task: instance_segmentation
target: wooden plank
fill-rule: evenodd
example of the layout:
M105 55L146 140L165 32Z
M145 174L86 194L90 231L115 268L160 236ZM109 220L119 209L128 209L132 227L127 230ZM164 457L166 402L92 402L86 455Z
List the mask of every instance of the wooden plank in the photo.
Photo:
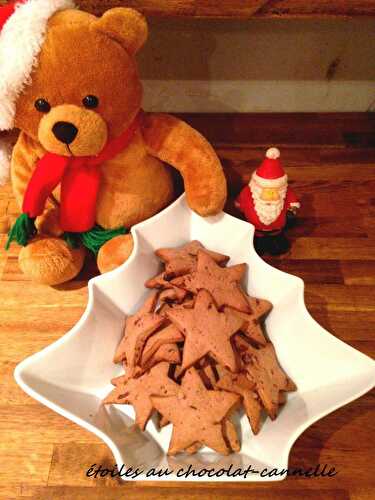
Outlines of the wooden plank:
M374 440L371 429L373 398L365 397L327 416L318 423L314 425L298 439L291 453L290 463L307 469L314 463L325 463L332 464L338 472L337 478L326 480L330 484L339 484L343 487L347 487L353 483L357 485L366 480L366 462L373 453L371 449ZM374 480L369 481L374 487ZM356 432L354 440L352 432ZM324 442L324 447L320 444ZM323 479L318 482L323 483ZM311 485L307 484L307 489Z
M348 261L343 261L341 264L341 269L345 284L348 285L375 285L375 270L369 272L369 269L373 268L373 263L366 261L350 260Z
M38 442L33 443L23 442L15 442L9 439L5 439L7 434L0 433L0 455L8 457L5 465L4 461L0 471L0 483L3 485L9 484L16 485L23 481L29 484L40 485L46 485L49 472L53 449L53 444Z
M328 16L338 17L341 16L353 16L374 15L375 11L374 1L368 0L356 0L352 1L344 0L315 0L307 2L303 0L274 0L267 3L265 7L259 13L260 16L267 17L271 16L284 17L305 17Z
M272 120L270 119L271 113L177 113L176 115L200 131L212 142L216 145L221 144L228 144L236 146L256 146L274 144L280 145L284 144L293 145L301 149L302 146L313 147L325 146L347 148L345 138L349 133L361 137L365 134L373 134L375 129L375 120L374 113L278 113L272 113ZM321 151L328 160L332 154L330 148ZM369 155L374 153L373 149L366 148ZM361 149L356 147L352 154L356 155L356 150ZM332 150L336 153L340 150Z
M314 309L324 307L330 310L335 311L362 312L375 313L375 303L373 299L375 295L375 287L371 286L354 286L348 287L343 285L310 284L306 286L306 292L305 296L308 307Z
M208 0L132 0L125 1L118 0L78 0L78 4L83 8L99 15L109 8L126 5L137 9L147 15L154 16L170 16L206 18L225 18L248 19L253 15L264 18L272 17L283 18L299 17L306 18L315 17L370 16L375 15L375 6L371 0L354 0L350 1L344 0L317 0L309 2L302 0L280 0L262 1L252 0L245 2L238 0L227 0L219 2Z
M21 487L19 483L13 484L12 484L8 482L6 483L8 484L0 485L0 498L1 500L5 500L18 499L21 495Z
M360 341L368 341L374 343L375 319L375 314L364 311L357 311L353 315L353 311L333 310L323 306L319 308L316 306L313 307L308 304L308 308L311 314L316 320L321 325L331 333L345 342Z
M47 445L48 444L52 445L56 442L73 446L80 444L82 450L84 450L87 444L101 444L106 450L106 447L99 438L72 422L59 415L48 408L36 402L29 398L27 404L18 405L8 404L0 404L0 436L5 437L7 434L12 436L12 442L16 448L17 444L21 449L23 442L37 445L41 440L41 436L43 436L42 442ZM83 455L87 457L87 451Z
M102 478L103 477L91 478L86 476L87 470L94 464L101 464L107 468L114 468L114 462L113 456L107 446L103 444L83 444L72 442L70 443L55 445L48 481L48 486L87 486L91 487L100 486L119 485L119 482L109 476Z
M286 255L280 258L302 259L306 258L310 259L343 260L352 260L354 256L359 259L363 259L369 261L375 261L375 240L364 238L323 238L319 237L313 238L305 237L301 237L296 239L292 239L292 245L291 249Z
M332 216L328 217L323 216L319 218L318 224L316 214L304 216L303 212L308 212L310 207L306 207L301 210L301 214L299 214L295 224L292 229L288 232L294 239L302 236L311 238L320 237L333 238L337 237L342 238L367 238L368 235L361 215L351 213L347 216L336 217ZM321 212L324 212L324 207L315 202L313 207L318 206ZM300 201L306 202L306 198L303 194ZM346 205L346 210L349 210Z
M85 307L87 300L87 283L73 281L63 285L52 287L46 287L45 285L33 284L32 289L32 301L29 287L20 286L17 282L7 282L6 287L6 293L2 292L1 297L3 299L1 305L3 311L9 309L23 311L25 307L31 310L38 309L42 315L44 309L52 309L56 311L68 307Z
M3 269L2 278L3 281L15 281L19 282L24 281L26 282L31 281L23 273L20 268L18 264L18 255L9 255Z
M374 492L374 487L359 487L352 490L350 495L350 499L353 500L373 500Z
M309 183L313 183L310 188L316 191L322 190L325 186L328 190L332 187L328 182L334 183L337 188L340 183L343 188L346 186L350 188L350 184L358 175L358 164L334 165L325 165L323 169L321 165L311 165L307 158L303 164L298 166L289 166L283 155L282 160L284 165L290 179L297 183L298 181L304 188ZM235 168L242 179L242 184L247 184L250 179L252 171L259 166L263 158L262 156L256 161L249 162L244 160L240 165L236 165ZM361 164L361 176L368 182L373 182L375 179L375 171L373 162L368 164ZM239 154L243 157L244 153L243 151Z
M307 146L306 148L300 148L288 144L283 147L275 141L271 143L269 142L263 146L247 144L243 145L239 144L231 146L225 145L218 143L215 148L217 153L221 160L225 160L231 162L235 167L240 166L244 171L247 167L250 171L258 166L264 158L266 151L270 145L276 145L281 149L282 159L286 166L321 165L320 147ZM328 160L325 165L329 165Z
M2 334L0 337L0 361L9 362L19 362L22 358L40 350L59 338L70 329L71 329L81 316L83 312L83 308L85 304L78 304L75 306L63 306L60 310L60 314L57 314L57 309L53 307L36 308L28 307L24 309L23 314L19 314L19 308L0 308L0 321Z
M266 262L282 271L298 276L307 284L315 283L324 284L344 284L344 279L342 274L340 261L336 260L327 261L307 259L305 260L300 260L284 259L265 257Z
M15 405L20 404L27 404L31 402L31 404L37 405L36 401L31 399L15 382L13 373L16 366L20 360L13 362L7 360L0 362L0 405L4 404L11 405L12 411L15 411ZM3 356L6 356L6 349L2 349Z
M210 487L206 484L202 485L196 483L184 488L169 484L165 485L165 487L145 486L134 488L128 485L124 485L121 491L115 487L98 487L93 490L85 487L64 487L30 488L36 494L32 498L38 499L53 500L58 498L60 500L86 500L88 494L91 500L118 500L120 492L133 500L141 500L145 499L160 500L164 498L176 500L198 500L202 498L206 500L242 500L245 498L254 498L258 500L291 500L301 498L308 500L345 500L349 499L348 493L345 489L341 488L326 490L321 493L318 491L306 491L302 486L292 494L286 491L279 491L265 490L253 485L247 487L242 485L239 489L230 485L225 491ZM132 496L128 496L130 491Z

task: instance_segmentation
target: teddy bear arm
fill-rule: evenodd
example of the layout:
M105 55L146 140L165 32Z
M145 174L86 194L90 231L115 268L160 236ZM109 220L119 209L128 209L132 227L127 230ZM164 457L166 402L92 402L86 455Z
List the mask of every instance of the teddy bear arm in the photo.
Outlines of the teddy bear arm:
M13 149L11 165L11 177L12 187L16 201L21 210L26 189L33 172L38 161L45 153L44 149L35 141L30 138L23 132L21 132ZM48 198L44 212L34 221L39 232L55 236L60 236L62 232L58 222L58 208L56 202Z
M201 215L205 216L215 214L222 210L226 201L227 191L226 181L221 164L212 147L202 135L184 122L167 114L149 114L144 117L142 130L147 149L150 154L171 165L179 171L183 177L187 199L191 208Z

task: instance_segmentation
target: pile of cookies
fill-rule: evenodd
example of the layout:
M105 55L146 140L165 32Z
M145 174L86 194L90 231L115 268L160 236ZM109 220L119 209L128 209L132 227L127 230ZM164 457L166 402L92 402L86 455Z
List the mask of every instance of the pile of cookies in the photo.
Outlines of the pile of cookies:
M268 301L250 297L242 290L240 282L246 270L246 264L226 266L230 257L205 249L199 241L193 241L179 248L165 248L157 250L156 254L164 264L164 271L146 282L146 287L154 290L139 311L126 319L124 335L115 353L114 362L124 364L125 374L112 380L115 387L103 402L107 404L130 404L134 406L137 424L142 431L154 412L158 413L160 427L173 423L173 431L168 453L173 454L180 452L195 453L204 445L222 454L240 450L240 444L232 418L235 411L243 408L254 434L259 433L262 411L266 412L271 419L276 419L280 405L286 401L286 392L296 390L295 385L279 366L273 344L263 335L262 322L272 306Z

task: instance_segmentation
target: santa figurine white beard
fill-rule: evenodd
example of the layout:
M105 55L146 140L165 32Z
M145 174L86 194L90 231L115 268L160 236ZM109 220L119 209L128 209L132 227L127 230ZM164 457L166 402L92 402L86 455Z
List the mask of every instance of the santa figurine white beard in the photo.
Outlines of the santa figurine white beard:
M269 225L277 219L284 208L284 204L287 191L287 183L281 187L278 182L276 182L274 188L271 183L268 187L278 194L277 199L271 200L263 200L262 195L264 188L258 185L254 179L252 179L249 185L254 205L255 211L260 221L265 225Z

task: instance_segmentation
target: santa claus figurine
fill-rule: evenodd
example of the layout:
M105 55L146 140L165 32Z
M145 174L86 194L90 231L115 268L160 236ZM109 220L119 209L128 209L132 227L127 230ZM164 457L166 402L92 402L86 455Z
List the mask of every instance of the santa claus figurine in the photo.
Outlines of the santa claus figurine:
M248 185L243 188L236 201L236 205L248 221L255 226L254 247L259 254L269 253L273 255L284 253L289 249L290 245L284 234L284 229L289 218L295 216L300 204L295 194L288 185L287 177L280 162L280 151L276 148L269 148L266 153L266 157L258 169L254 172Z

